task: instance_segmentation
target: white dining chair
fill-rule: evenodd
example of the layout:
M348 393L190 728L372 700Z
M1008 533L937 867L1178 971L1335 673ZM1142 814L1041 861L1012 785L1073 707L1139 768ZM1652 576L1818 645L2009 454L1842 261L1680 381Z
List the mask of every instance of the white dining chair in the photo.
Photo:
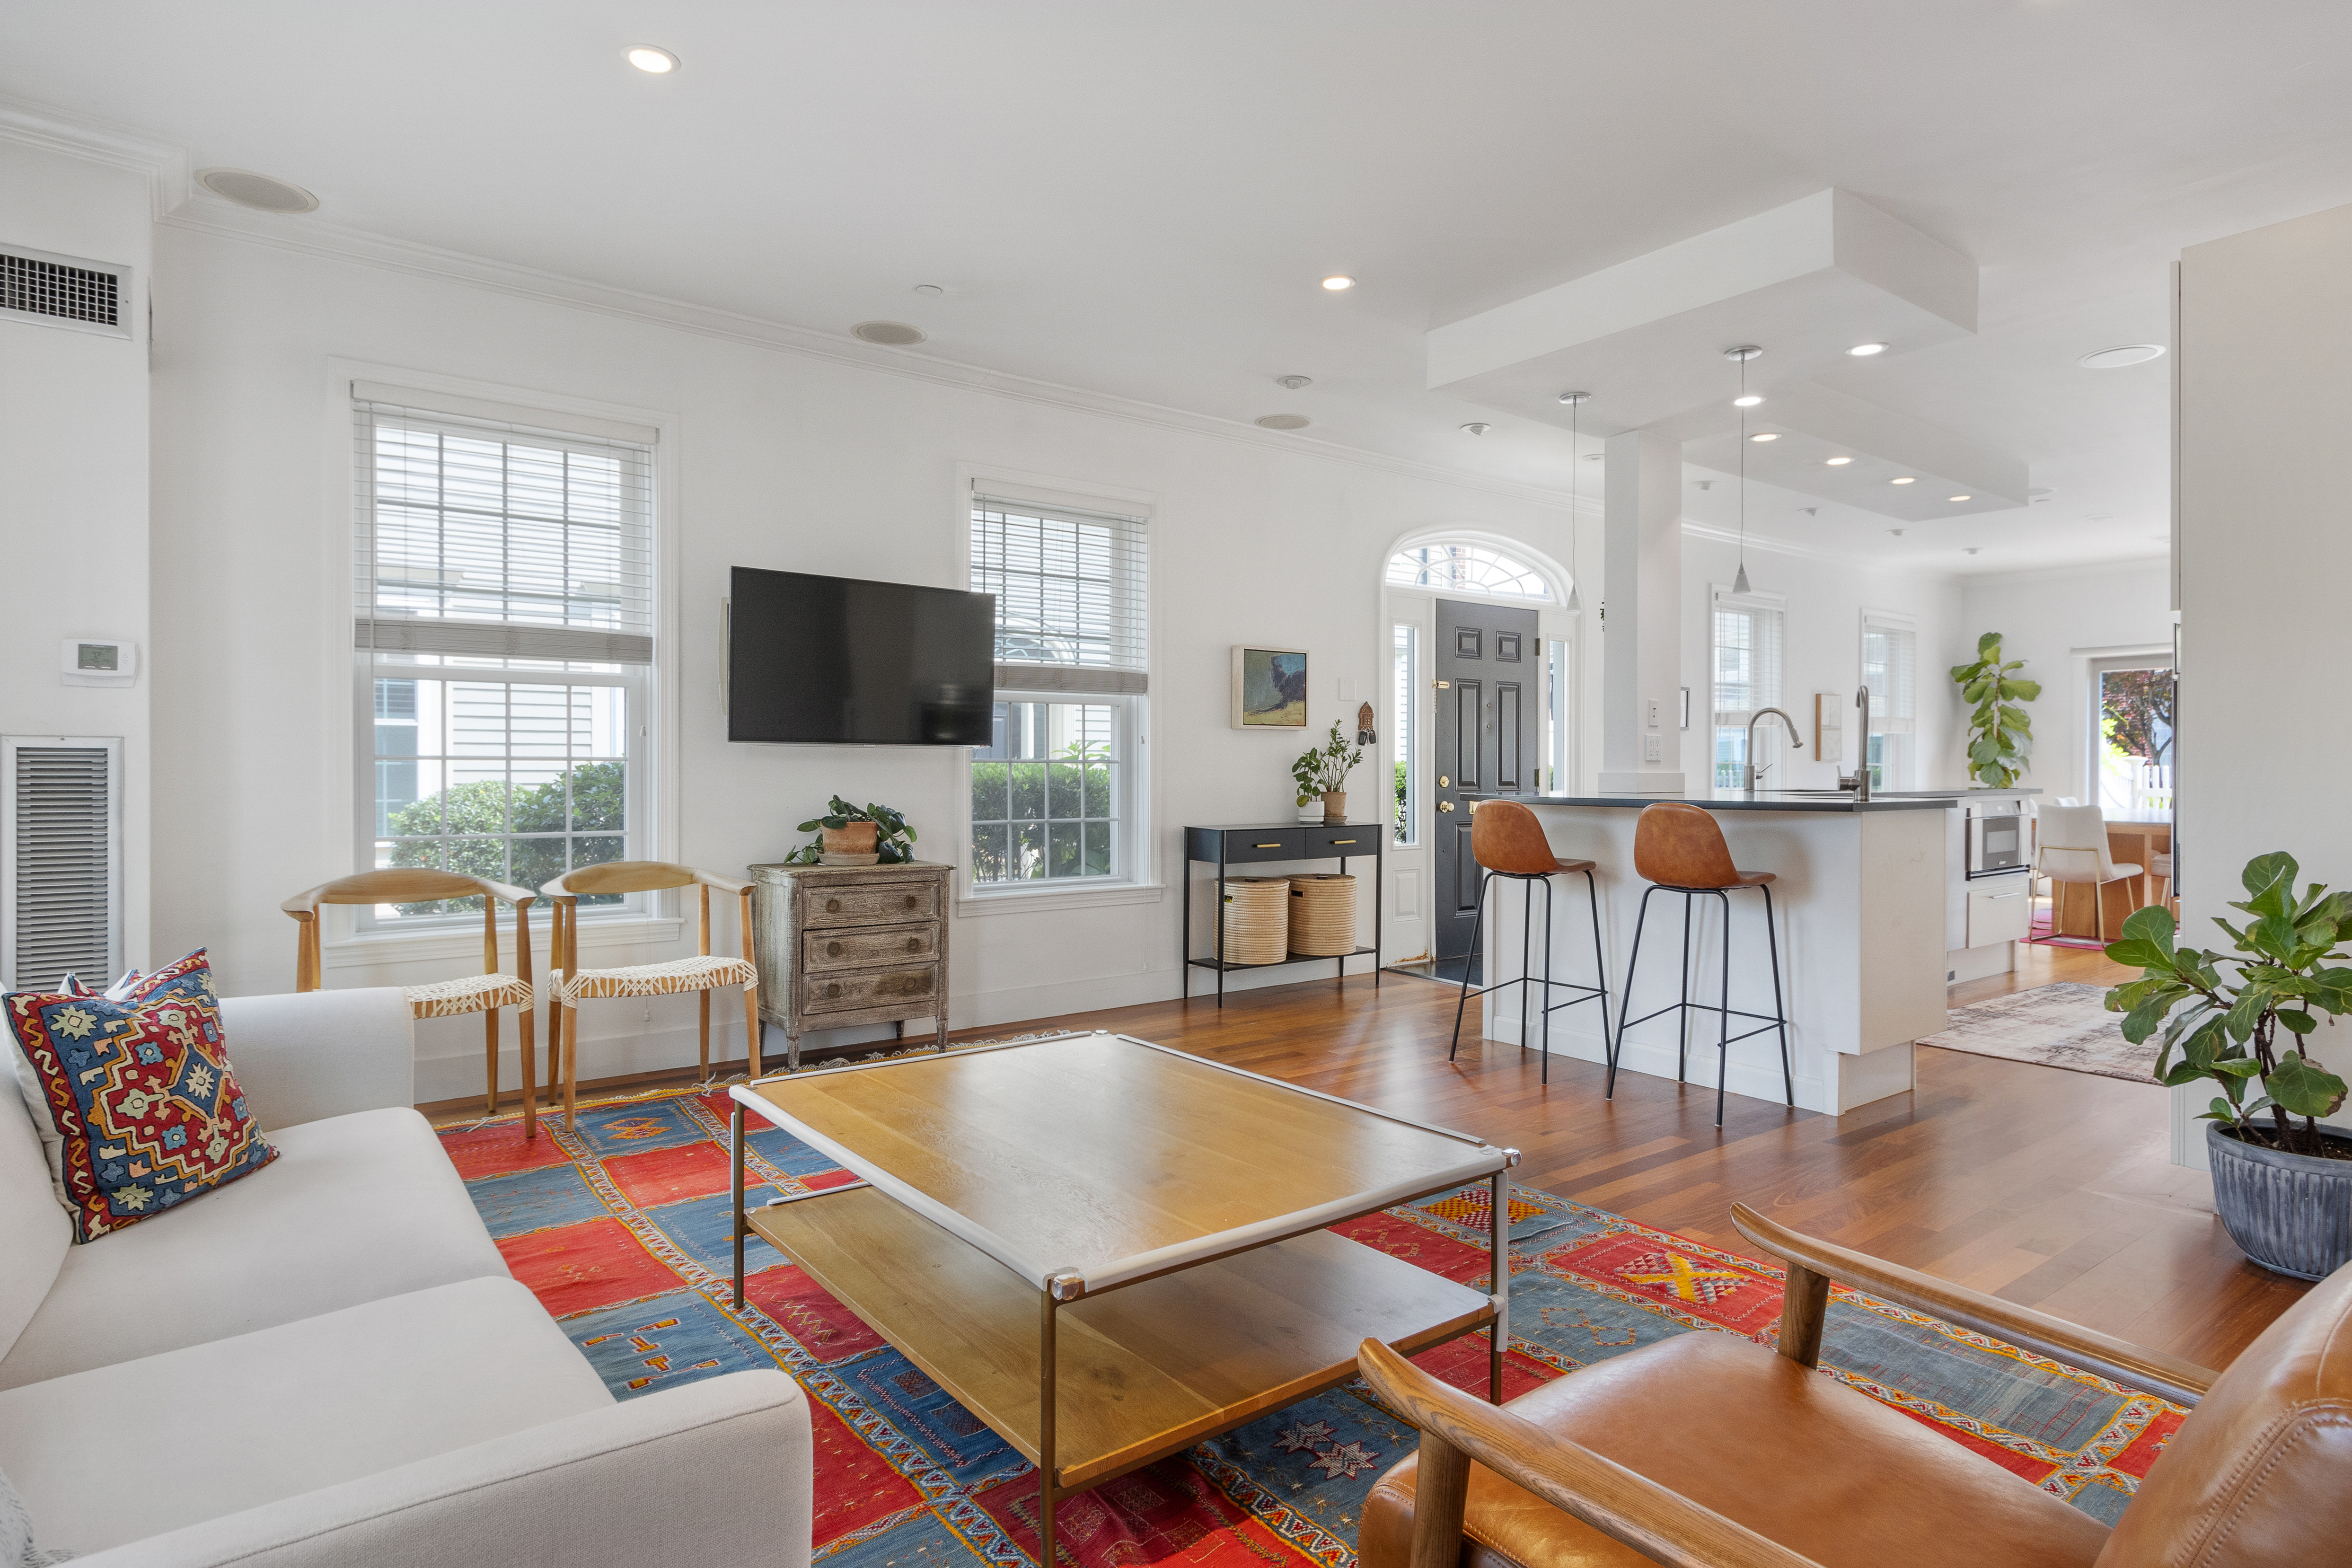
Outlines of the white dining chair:
M2035 869L2053 883L2053 931L2061 925L2062 887L2090 884L2095 889L2095 934L2105 942L2103 887L2116 881L2134 881L2144 875L2144 868L2137 863L2116 863L2111 860L2103 809L2095 805L2046 805L2039 812L2039 845Z

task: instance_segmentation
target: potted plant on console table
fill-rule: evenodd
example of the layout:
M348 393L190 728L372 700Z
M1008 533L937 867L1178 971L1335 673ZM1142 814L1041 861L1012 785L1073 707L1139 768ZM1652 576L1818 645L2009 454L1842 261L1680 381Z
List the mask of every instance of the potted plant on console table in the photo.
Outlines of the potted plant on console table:
M1318 795L1321 800L1324 822L1333 824L1344 823L1346 805L1345 786L1348 774L1362 761L1362 750L1350 747L1343 738L1339 724L1333 721L1326 745L1304 752L1294 763L1292 770L1302 817Z
M2203 1114L2217 1210L2231 1237L2255 1263L2297 1278L2317 1280L2352 1259L2352 1130L2319 1122L2344 1105L2347 1084L2312 1061L2298 1047L2321 1023L2352 1012L2352 973L2338 947L2352 937L2352 892L2331 893L2315 882L2295 895L2296 861L2282 851L2249 861L2241 878L2250 900L2230 905L2252 916L2242 928L2215 920L2232 939L2235 954L2176 946L2170 912L2157 906L2135 910L2106 953L2112 960L2142 969L2142 978L2110 990L2105 1005L2126 1015L2121 1030L2135 1044L2165 1028L2155 1073L2169 1087L2211 1078L2222 1089Z
M831 799L827 815L800 824L798 831L815 833L819 837L782 858L783 864L898 864L913 859L912 845L917 836L901 813L890 807L871 804L862 808L851 805L836 795Z

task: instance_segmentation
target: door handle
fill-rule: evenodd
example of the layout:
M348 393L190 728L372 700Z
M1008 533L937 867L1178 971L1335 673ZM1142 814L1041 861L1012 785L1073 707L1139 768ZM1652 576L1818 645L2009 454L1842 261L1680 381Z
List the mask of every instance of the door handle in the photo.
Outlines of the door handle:
M1444 788L1452 786L1449 775L1441 774L1437 782L1440 788Z
M1450 681L1441 679L1433 681L1433 687L1437 689L1450 689Z
M1452 813L1456 809L1454 802L1440 802L1437 805L1437 810L1442 813Z
M2021 891L2004 895L1989 895L1986 901L1997 901L2023 897L2024 893Z

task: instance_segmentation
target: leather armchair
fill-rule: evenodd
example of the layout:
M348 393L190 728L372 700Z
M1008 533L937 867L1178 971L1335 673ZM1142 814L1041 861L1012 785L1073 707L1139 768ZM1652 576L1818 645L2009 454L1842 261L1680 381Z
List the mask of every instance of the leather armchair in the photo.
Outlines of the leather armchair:
M1438 1383L1375 1341L1363 1344L1359 1365L1375 1393L1423 1431L1420 1451L1384 1475L1367 1501L1359 1542L1361 1568L2116 1568L2179 1563L2207 1568L2287 1568L2343 1560L2352 1537L2352 1266L2319 1284L2220 1373L1787 1230L1737 1205L1733 1221L1750 1241L1790 1265L1778 1352L1730 1333L1685 1332L1549 1383L1497 1408ZM1832 1279L2193 1406L2113 1530L1815 1369Z

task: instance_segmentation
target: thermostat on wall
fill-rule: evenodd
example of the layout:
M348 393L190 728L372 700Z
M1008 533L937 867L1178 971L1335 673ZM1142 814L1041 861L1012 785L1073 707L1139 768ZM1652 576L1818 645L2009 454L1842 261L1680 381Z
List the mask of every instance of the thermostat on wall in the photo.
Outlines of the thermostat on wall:
M60 681L68 686L127 687L135 685L138 658L137 644L110 638L70 637L60 642Z

